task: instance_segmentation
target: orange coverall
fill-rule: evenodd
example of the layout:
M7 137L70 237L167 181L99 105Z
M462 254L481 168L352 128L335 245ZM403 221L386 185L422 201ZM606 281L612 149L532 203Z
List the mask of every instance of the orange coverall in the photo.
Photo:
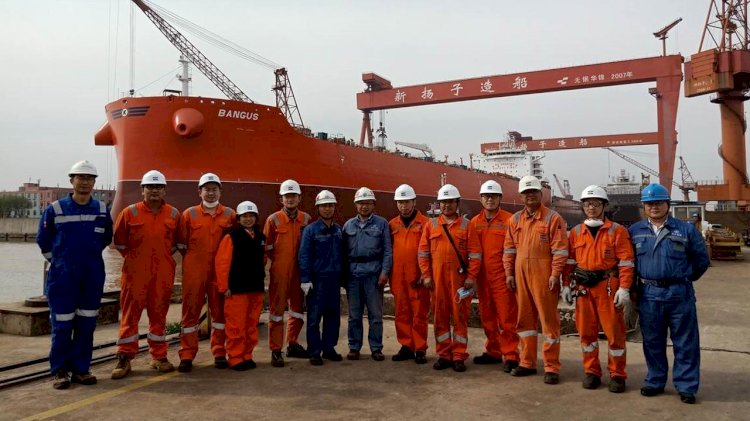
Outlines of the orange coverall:
M517 330L522 346L519 366L527 368L536 368L537 360L537 328L540 318L544 337L543 352L544 372L559 373L560 367L559 355L560 349L560 321L557 307L559 298L560 286L557 281L551 291L548 286L549 277L559 278L564 270L568 255L568 245L566 231L566 223L558 213L542 205L533 216L529 216L525 209L515 213L509 221L508 232L505 239L503 259L506 273L514 273L519 311Z
M602 371L599 360L598 337L600 323L608 339L608 366L611 377L627 378L626 367L626 329L623 312L623 308L616 308L613 301L615 293L619 287L630 289L634 274L634 254L629 234L626 228L605 218L604 224L599 229L595 239L584 224L577 225L570 232L569 242L570 252L565 271L564 284L569 285L570 275L575 267L591 271L610 271L607 278L593 287L578 286L579 290L587 290L586 295L578 295L576 302L576 326L579 333L583 354L584 373L602 377Z
M193 360L198 350L198 335L200 327L199 320L201 311L208 296L208 305L211 318L211 352L214 357L225 357L225 343L224 296L218 293L214 265L215 255L221 240L232 228L237 220L233 209L218 204L213 214L206 212L201 205L192 206L183 212L180 228L180 247L184 250L182 266L183 270L182 287L182 321L181 348L179 352L180 360Z
M434 333L436 341L436 351L439 357L446 360L463 361L468 358L467 346L468 342L468 316L471 304L470 297L457 302L457 290L463 286L467 273L458 273L461 267L459 259L442 226L447 223L442 215L437 218L433 218L427 223L421 238L418 251L418 259L423 278L432 278L434 282L432 301L432 310L434 321ZM467 250L468 228L469 222L466 218L458 217L447 227L464 262L467 263L468 255ZM453 323L453 331L451 334L451 319Z
M499 209L496 215L488 222L485 209L470 221L468 242L469 264L468 277L475 280L479 301L479 310L483 328L486 336L485 347L487 354L498 359L503 358L507 361L518 361L519 357L518 347L519 339L516 329L518 317L518 307L514 291L507 288L505 270L503 264L503 253L508 221L513 216L509 212Z
M310 222L310 215L299 210L295 219L290 219L283 209L269 216L266 221L263 232L266 237L266 254L272 261L270 268L269 299L269 347L271 351L280 351L284 343L284 335L283 316L288 304L289 310L286 339L288 344L296 344L303 325L303 303L304 295L301 289L297 257L302 231Z
M430 290L421 286L412 286L415 282L420 280L421 274L417 256L419 245L425 226L429 223L429 219L417 210L416 215L407 228L399 215L389 221L393 248L393 264L391 272L390 288L395 300L395 324L398 342L413 351L423 351L427 350L428 315L430 308Z
M230 295L224 299L224 312L226 324L226 349L228 356L228 363L231 368L244 361L253 360L253 351L259 341L259 333L257 327L263 307L264 292L251 292ZM229 288L229 279L234 249L232 238L228 235L221 240L216 256L215 265L216 269L217 289L220 294L224 294Z
M158 214L154 214L143 201L129 206L121 211L117 218L114 231L114 243L116 248L124 258L121 280L121 294L120 303L122 314L117 344L117 353L125 355L132 359L138 352L138 324L145 306L149 320L149 330L147 336L149 351L153 359L159 360L167 358L166 327L166 317L169 307L174 281L176 263L173 256L177 246L177 230L180 218L179 210L163 202Z

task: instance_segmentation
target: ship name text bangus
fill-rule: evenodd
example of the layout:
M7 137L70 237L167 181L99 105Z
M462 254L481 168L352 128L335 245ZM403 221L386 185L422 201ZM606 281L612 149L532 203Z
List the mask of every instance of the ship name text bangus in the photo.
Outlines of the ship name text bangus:
M255 120L259 120L259 114L255 112L251 112L235 110L219 109L218 113L218 117L236 118L240 119Z

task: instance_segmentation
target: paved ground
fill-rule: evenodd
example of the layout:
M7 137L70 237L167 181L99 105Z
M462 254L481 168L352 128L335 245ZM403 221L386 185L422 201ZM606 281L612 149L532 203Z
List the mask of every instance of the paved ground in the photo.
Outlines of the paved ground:
M94 366L93 371L101 380L96 387L75 386L67 391L53 391L50 381L41 381L0 391L0 419L174 419L345 419L534 419L696 419L733 420L750 418L750 317L746 303L750 298L749 262L717 262L697 285L702 347L702 385L696 406L682 404L670 384L665 395L646 399L637 392L646 369L639 342L628 343L628 392L615 396L603 388L592 392L581 388L580 348L576 337L565 337L562 342L562 383L556 387L543 384L541 375L528 378L513 378L494 367L468 365L468 371L460 374L450 371L437 372L428 365L418 366L412 362L375 362L369 359L353 362L327 363L322 367L312 367L304 360L291 360L284 369L272 368L264 331L255 358L259 365L257 369L243 373L213 369L205 341L196 361L199 367L192 373L159 375L149 369L147 355L134 360L135 372L126 379L115 381L108 379L113 363ZM45 355L49 338L22 338L0 335L0 364L5 365L15 358ZM385 321L386 355L398 350L392 321ZM470 333L470 351L474 356L482 351L482 330L472 329ZM114 327L98 330L97 341L113 340ZM343 318L339 351L346 351L345 321ZM169 318L176 318L180 309L173 307ZM176 363L176 350L173 346L169 357Z

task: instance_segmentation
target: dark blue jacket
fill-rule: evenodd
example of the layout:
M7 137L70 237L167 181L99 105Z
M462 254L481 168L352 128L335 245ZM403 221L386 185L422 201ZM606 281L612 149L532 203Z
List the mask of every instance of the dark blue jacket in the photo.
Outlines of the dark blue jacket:
M710 262L703 238L693 225L669 216L660 232L658 238L653 232L647 219L640 221L630 227L629 232L635 249L636 261L636 274L643 278L660 281L665 280L674 282L682 280L697 281L709 267Z
M391 238L389 225L387 220L372 213L369 218L363 222L356 216L348 220L343 227L343 237L347 251L348 273L352 275L383 275L390 276L392 265L393 255Z
M319 219L303 229L298 255L301 283L313 282L323 277L339 279L342 268L342 254L343 250L342 239L342 229L338 224L334 223L329 227Z

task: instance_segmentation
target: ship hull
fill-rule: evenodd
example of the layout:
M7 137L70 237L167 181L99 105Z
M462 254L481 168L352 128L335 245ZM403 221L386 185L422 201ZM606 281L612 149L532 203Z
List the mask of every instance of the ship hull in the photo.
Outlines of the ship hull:
M278 190L280 183L287 179L296 179L302 186L302 210L314 211L314 197L322 189L332 190L337 196L339 220L354 215L353 198L355 190L365 185L374 191L378 200L378 213L387 216L396 214L392 192L402 183L408 183L417 191L417 208L425 212L433 205L442 181L455 185L462 192L461 212L471 217L480 211L479 188L483 182L493 179L500 183L504 193L502 207L510 212L522 208L522 200L517 192L518 182L515 177L481 172L456 165L450 165L362 147L343 140L324 140L305 136L291 127L279 109L271 106L228 100L171 96L165 97L124 98L106 105L107 121L95 136L95 144L114 147L117 155L118 181L113 210L115 214L128 205L142 199L140 181L143 174L154 168L164 173L168 180L167 201L180 209L199 203L197 181L204 172L215 172L222 180L222 203L234 207L241 201L250 200L259 205L262 217L280 208ZM549 206L551 195L546 187L543 192L543 202Z

